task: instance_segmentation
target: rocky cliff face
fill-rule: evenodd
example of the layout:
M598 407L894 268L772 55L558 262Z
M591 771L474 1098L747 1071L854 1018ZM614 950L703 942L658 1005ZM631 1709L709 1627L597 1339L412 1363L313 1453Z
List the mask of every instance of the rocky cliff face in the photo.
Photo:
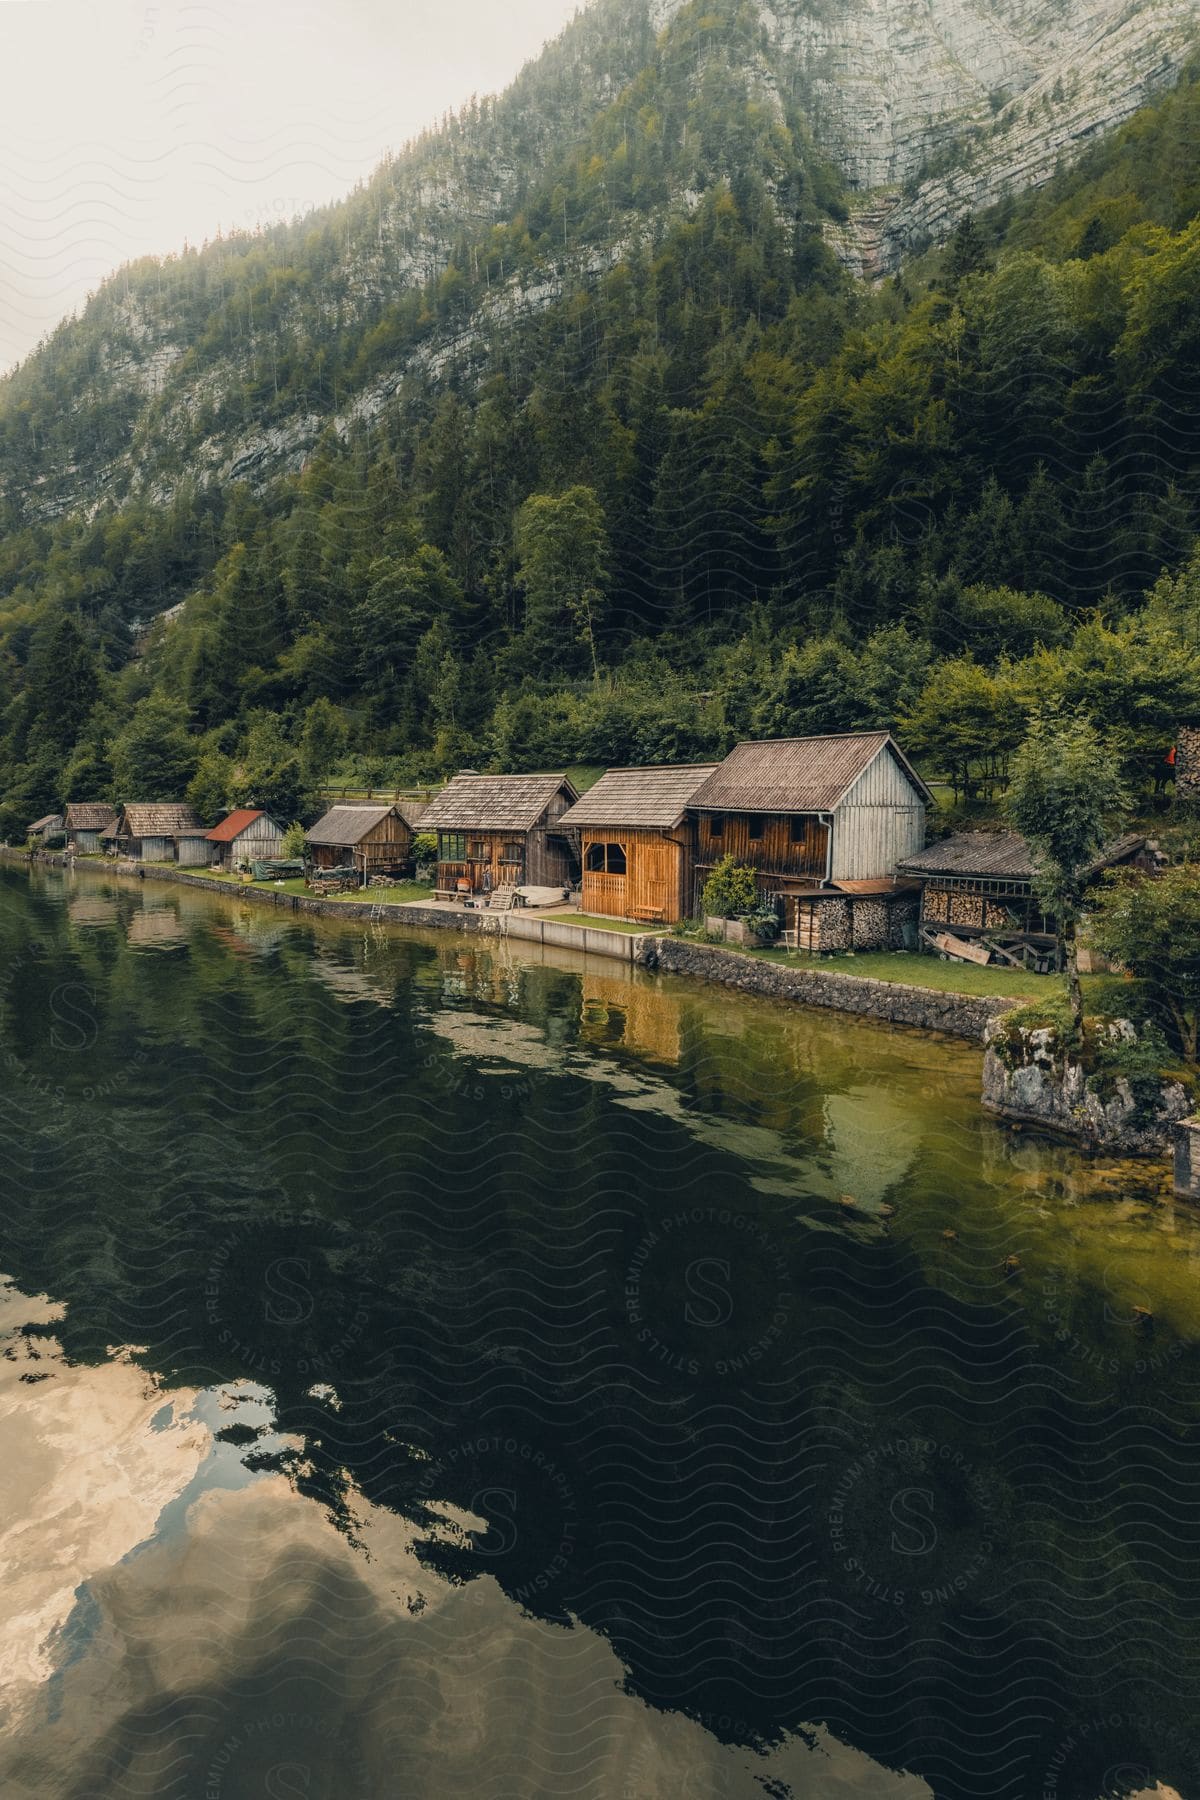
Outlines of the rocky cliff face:
M1194 0L935 0L763 0L762 13L778 83L803 101L817 142L844 172L849 188L860 197L847 228L831 232L839 252L857 272L872 276L894 268L905 253L947 233L962 214L1043 183L1059 165L1123 121L1176 76L1200 38L1200 15Z
M1171 81L1200 37L1199 0L740 0L596 0L499 99L485 102L409 149L342 205L297 226L118 275L0 394L0 497L41 518L139 493L154 504L187 478L263 481L300 466L326 428L345 433L375 418L406 381L470 380L487 347L661 232L670 217L691 212L717 180L746 175L743 126L756 133L757 176L791 230L810 141L843 178L849 218L825 217L824 232L846 265L867 278L892 270L906 252L946 233L964 212L1037 184ZM598 125L622 95L633 95L636 129L662 133L665 185L614 201L568 237L542 227L538 250L518 267L503 261L480 295L481 250L494 230L538 213L556 218L555 183L588 141L612 145ZM388 319L397 305L456 266L475 277L474 299L453 323L406 337ZM317 367L322 339L378 332L395 351L348 369L330 391L305 392L294 371ZM248 290L244 268L253 261L262 281ZM277 386L290 367L293 380L282 405ZM719 131L710 130L712 106L724 107Z

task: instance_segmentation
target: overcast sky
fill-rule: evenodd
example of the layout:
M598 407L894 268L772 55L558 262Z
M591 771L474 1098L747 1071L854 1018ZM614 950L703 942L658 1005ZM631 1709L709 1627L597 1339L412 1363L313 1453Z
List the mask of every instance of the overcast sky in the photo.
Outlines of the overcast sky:
M343 194L393 148L472 94L499 90L578 9L575 0L262 0L0 0L0 371L10 366L123 260L290 215Z

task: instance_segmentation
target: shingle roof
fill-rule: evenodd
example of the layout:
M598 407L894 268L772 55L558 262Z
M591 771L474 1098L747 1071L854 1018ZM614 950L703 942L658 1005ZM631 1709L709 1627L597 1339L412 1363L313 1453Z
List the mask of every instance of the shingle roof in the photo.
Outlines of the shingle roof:
M126 835L136 839L147 837L169 837L196 831L200 826L200 822L192 807L183 803L128 803L123 807L122 820Z
M266 816L262 809L239 808L233 811L215 828L206 833L208 840L215 842L231 842L257 820Z
M340 804L331 808L306 834L310 843L332 846L344 846L355 845L392 813L394 807L390 804L361 805Z
M62 814L48 814L28 825L26 829L29 835L61 828L63 823Z
M608 770L560 820L564 827L619 826L670 829L680 822L696 789L715 772L716 764L618 769Z
M403 821L414 831L423 828L424 816L427 810L427 803L408 799L400 799L395 804L395 810Z
M564 774L516 775L480 775L460 773L436 796L425 811L421 821L423 830L527 831L535 827L558 792L563 789L572 803L580 798Z
M691 806L710 811L746 811L788 813L832 810L886 745L927 804L933 797L886 732L877 732L740 743L692 797Z
M1023 881L1032 880L1035 869L1026 841L1020 834L1010 831L960 833L935 843L899 862L897 868L912 874L940 875ZM1089 875L1135 854L1145 843L1144 835L1128 834L1108 843L1099 859L1083 872Z
M65 821L67 830L102 831L116 820L116 809L109 803L69 803L65 810Z

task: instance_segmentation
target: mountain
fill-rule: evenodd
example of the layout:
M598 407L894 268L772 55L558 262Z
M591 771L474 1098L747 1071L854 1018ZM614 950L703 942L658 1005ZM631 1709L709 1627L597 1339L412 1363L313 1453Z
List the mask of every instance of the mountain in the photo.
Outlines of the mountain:
M374 421L404 383L485 365L486 344L565 292L593 281L635 246L656 241L671 218L688 217L718 181L761 183L763 202L791 234L817 230L857 274L894 270L903 255L945 235L963 213L1046 180L1063 159L1112 127L1176 74L1199 33L1194 5L1174 0L943 0L935 9L922 0L597 0L497 99L480 102L410 147L344 203L288 226L123 269L0 390L0 496L45 517L135 493L161 501L184 475L254 481L300 467L323 431Z
M959 181L984 198L1044 154L1045 132L1132 106L1141 80L1169 81L1184 39L1176 10L989 6L971 15L869 6L599 0L498 100L475 103L386 165L343 203L288 226L123 269L0 389L0 825L43 814L65 793L172 798L194 779L205 811L250 800L293 815L321 776L427 778L465 758L512 767L706 758L741 735L903 725L910 741L970 790L984 764L994 773L1045 695L1087 708L1142 758L1200 698L1200 584L1187 570L1200 509L1199 85L1192 65L1125 123L920 251L920 207ZM997 96L988 142L966 136L1000 64L1028 98L1063 60L1095 69L1096 92L1051 81L1029 132ZM867 226L883 241L915 243L889 280L858 280Z

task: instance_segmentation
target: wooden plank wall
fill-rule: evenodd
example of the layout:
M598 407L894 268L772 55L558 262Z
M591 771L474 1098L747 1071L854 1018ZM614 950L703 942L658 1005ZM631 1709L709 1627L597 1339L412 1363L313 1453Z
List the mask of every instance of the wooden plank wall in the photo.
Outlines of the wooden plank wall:
M713 814L701 813L699 817L697 861L701 867L709 867L728 854L764 873L803 875L819 879L825 875L828 831L814 815L796 815L800 821L800 840L792 842L792 815L725 814L722 837L712 835ZM762 835L756 839L751 836L752 829L758 829Z
M926 810L922 798L889 751L881 751L851 788L836 811L832 876L834 880L876 879L893 875L897 862L924 847Z
M585 913L674 924L690 910L690 857L686 843L659 831L612 828L582 832L583 866L581 909ZM591 843L620 844L628 861L625 877L587 871L587 850Z

